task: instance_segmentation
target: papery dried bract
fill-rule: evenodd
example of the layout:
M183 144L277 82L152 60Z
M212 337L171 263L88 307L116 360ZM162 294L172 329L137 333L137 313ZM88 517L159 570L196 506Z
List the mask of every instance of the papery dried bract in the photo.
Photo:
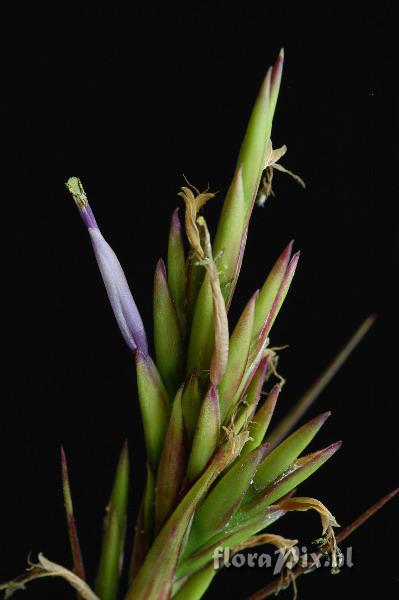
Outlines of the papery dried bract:
M210 199L216 195L207 191L200 193L196 188L183 186L178 195L182 197L185 203L186 208L185 215L185 223L186 233L191 247L199 259L200 258L204 258L204 251L201 245L200 236L197 225L197 216L199 211L209 199ZM196 193L194 196L193 188Z

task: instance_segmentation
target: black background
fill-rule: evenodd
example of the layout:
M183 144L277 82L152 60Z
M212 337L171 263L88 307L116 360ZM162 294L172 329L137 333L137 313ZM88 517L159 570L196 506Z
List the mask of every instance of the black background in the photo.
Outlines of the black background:
M99 549L101 523L117 457L124 438L128 436L133 467L131 513L133 517L143 483L143 444L136 399L134 365L115 324L84 228L63 184L70 175L81 176L101 229L122 262L150 336L152 279L156 260L166 252L168 222L185 174L195 185L221 191L206 214L213 226L228 185L251 106L267 67L284 45L287 59L273 130L274 145L289 145L283 164L307 180L306 192L282 174L275 177L276 198L254 213L242 274L232 310L233 322L251 292L259 286L281 250L292 237L303 255L293 286L273 332L273 345L291 344L281 357L280 367L287 380L278 413L283 414L370 311L380 314L376 325L310 412L310 417L331 408L334 414L311 447L315 449L341 438L345 444L331 462L301 487L301 494L319 497L344 525L397 485L397 369L394 289L397 271L396 203L397 193L395 86L397 67L393 60L392 10L386 1L367 9L363 3L264 2L224 3L101 8L96 4L25 8L3 23L4 33L12 32L5 52L3 128L7 158L3 184L3 343L6 353L1 422L1 581L22 572L28 552L41 552L58 563L69 564L59 469L59 445L64 444L68 456L76 511L89 576L94 576ZM355 566L335 577L320 572L298 580L301 598L371 598L398 591L396 500L351 537ZM265 570L231 570L218 575L207 598L244 598L270 580ZM320 533L317 515L288 515L273 531L308 542ZM31 585L26 598L74 598L63 582L40 582Z

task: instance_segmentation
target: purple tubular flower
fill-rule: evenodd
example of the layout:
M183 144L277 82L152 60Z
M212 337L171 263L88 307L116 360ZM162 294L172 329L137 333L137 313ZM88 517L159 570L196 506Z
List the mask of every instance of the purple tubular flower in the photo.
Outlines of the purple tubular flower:
M87 228L90 236L96 258L114 314L123 337L129 348L134 352L137 348L145 357L148 353L148 347L144 325L128 285L125 275L118 259L114 252L102 235L99 229L93 213L90 207L82 185L79 179L74 177L69 179L66 185L73 197L78 208L83 221Z

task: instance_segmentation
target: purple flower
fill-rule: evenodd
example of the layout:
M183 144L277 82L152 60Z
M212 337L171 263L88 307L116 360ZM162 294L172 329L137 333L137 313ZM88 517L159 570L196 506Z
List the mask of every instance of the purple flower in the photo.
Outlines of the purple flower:
M129 348L134 351L138 349L146 356L148 352L148 348L145 330L142 320L128 285L125 275L118 259L114 252L102 235L99 229L93 213L90 207L82 185L78 178L73 177L68 180L66 185L73 197L78 208L83 221L88 229L96 258L115 317L123 337Z

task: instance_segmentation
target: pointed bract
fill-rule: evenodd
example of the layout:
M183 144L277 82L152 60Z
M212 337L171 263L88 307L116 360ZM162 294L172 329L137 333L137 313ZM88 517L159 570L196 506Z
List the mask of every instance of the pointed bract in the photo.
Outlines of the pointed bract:
M212 291L208 276L206 276L200 289L195 307L192 323L188 352L187 374L191 374L195 370L201 379L208 373L214 345L213 310L213 300Z
M167 266L168 282L169 287L179 320L181 326L183 331L185 324L185 287L186 283L185 264L185 257L181 224L179 218L179 209L177 208L172 215L169 234Z
M213 561L213 553L220 548L230 548L244 542L253 535L265 529L285 514L284 510L277 506L271 506L259 512L255 516L247 519L240 523L238 521L232 522L222 531L210 538L207 543L196 552L190 556L183 556L177 572L177 576L183 576L200 568L211 560Z
M265 379L268 373L269 356L262 359L249 385L245 396L245 400L239 409L234 421L235 430L240 432L243 427L251 427L251 423L260 400ZM247 454L249 445L253 443L249 440L242 451ZM255 445L250 448L253 449Z
M262 362L266 358L265 354L269 341L268 336L264 336L257 340L251 349L244 375L241 380L239 387L232 402L231 401L229 410L225 419L225 423L229 423L235 412L237 406L239 406L241 402L245 401L245 396ZM239 420L241 420L241 415L238 416Z
M198 217L197 222L204 231L204 257L203 265L206 270L212 294L214 342L214 346L210 366L209 378L213 385L219 385L226 371L229 352L229 327L225 303L221 290L218 270L213 256L209 232L205 221L203 217Z
M159 533L150 550L141 569L132 583L124 600L169 600L175 572L183 541L195 510L216 478L237 455L240 451L242 446L239 438L235 438L218 449L209 465L202 475L185 496Z
M216 449L220 435L220 417L218 393L216 386L211 386L208 391L202 404L193 440L187 471L187 476L190 481L195 480L203 470L209 461Z
M198 374L194 371L188 379L185 384L182 396L182 407L184 422L189 444L191 444L197 424L198 418L201 408L203 400L203 394L199 385Z
M129 574L129 583L135 577L144 561L150 546L153 540L155 527L155 478L152 470L148 463L146 464L147 472L147 476L144 494L141 503L135 529L131 560Z
M266 143L270 136L272 119L270 97L271 69L270 67L262 84L252 112L247 127L244 139L242 143L237 163L243 167L243 179L246 209L250 210L259 182L263 169L263 163Z
M156 360L160 374L172 400L183 379L183 346L181 329L176 310L172 299L167 281L165 265L162 260L158 260L154 280L154 300L153 304L154 324L154 337Z
M173 600L200 600L203 596L210 585L217 572L214 567L213 562L200 570L186 580L176 593L173 594Z
M254 486L253 491L249 498L255 494L255 490L262 490L288 468L291 463L295 460L308 445L315 436L330 415L332 413L326 412L313 419L304 425L285 440L271 452L269 453L259 467L254 479Z
M271 391L263 405L257 411L253 417L249 427L249 431L250 439L244 450L246 452L258 447L264 440L272 417L273 415L277 400L281 391L281 388L277 383ZM270 451L270 445L268 441L268 451Z
M221 419L223 420L238 389L245 371L252 337L253 323L255 309L255 305L257 301L258 292L255 292L247 304L231 336L229 347L229 353L227 367L225 374L218 388L219 392Z
M138 393L148 458L151 467L155 469L158 463L163 444L166 431L168 425L170 408L167 394L157 370L149 355L143 356L140 352L136 352L136 366Z
M328 447L298 459L287 467L285 471L267 485L261 492L256 495L250 503L242 507L242 514L238 516L238 520L242 519L244 513L246 518L253 516L259 511L275 503L299 485L309 477L325 463L341 446L341 442L336 442Z
M262 338L269 335L270 331L281 308L290 287L300 258L300 252L297 252L292 258L288 266L284 277L272 307L267 317L261 333Z
M171 513L175 506L179 491L182 482L186 471L187 461L186 435L185 434L181 403L182 395L182 388L180 388L177 393L174 401L171 415L159 464L157 476L157 491L155 509L155 521L157 531L167 516Z
M205 270L199 263L192 251L190 253L186 262L186 275L185 298L185 304L186 324L187 330L189 333L192 322L197 299L205 276Z
M282 48L272 69L271 75L270 96L271 111L273 115L274 115L279 93L282 76L284 60L284 49Z
M244 197L244 191L242 177L242 166L239 166L235 174L223 205L213 246L213 254L217 259L221 288L227 307L229 305L238 275L238 265L240 261L242 242L246 226L246 207Z
M274 265L260 291L256 305L254 321L253 334L254 337L258 336L261 332L265 322L272 308L286 273L290 260L293 245L293 241L291 241L282 253Z
M226 526L234 512L240 504L244 495L251 484L257 468L265 453L266 448L262 446L256 449L244 457L240 456L237 460L236 464L224 475L208 495L196 513L193 523L188 543L189 548L200 547L209 537L209 532L217 533Z

